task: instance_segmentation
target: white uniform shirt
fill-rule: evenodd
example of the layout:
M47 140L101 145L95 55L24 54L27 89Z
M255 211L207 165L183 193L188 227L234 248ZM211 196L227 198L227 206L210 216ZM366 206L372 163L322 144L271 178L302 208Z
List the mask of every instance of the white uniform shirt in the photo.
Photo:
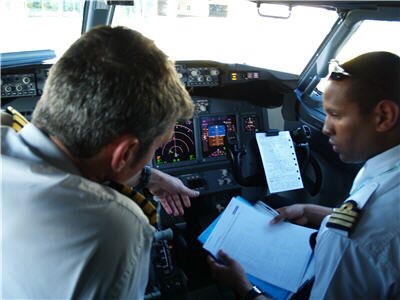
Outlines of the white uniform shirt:
M354 200L362 210L360 219L355 225L354 230L349 234L345 231L326 227L329 216L325 218L317 237L317 242L315 250L315 280L311 294L311 299L400 299L400 144L368 160L355 178L348 200Z
M9 298L30 299L34 298L61 299L73 298L84 299L143 299L148 277L151 244L154 230L141 210L133 201L112 189L84 178L68 158L52 143L50 139L32 124L28 124L18 133L9 127L1 127L2 181L1 199L2 203L2 234L1 238L2 260L2 297Z

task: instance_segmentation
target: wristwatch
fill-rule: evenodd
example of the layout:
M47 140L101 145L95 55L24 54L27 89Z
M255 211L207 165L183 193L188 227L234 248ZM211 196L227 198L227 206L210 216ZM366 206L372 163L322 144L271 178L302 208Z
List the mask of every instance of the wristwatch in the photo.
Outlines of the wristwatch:
M136 190L140 190L146 188L149 182L150 177L151 173L151 167L146 165L143 169L142 168L140 180L138 185L136 186L135 187Z
M246 294L244 298L244 300L252 300L256 298L257 296L261 295L265 295L265 293L258 288L258 287L254 285Z

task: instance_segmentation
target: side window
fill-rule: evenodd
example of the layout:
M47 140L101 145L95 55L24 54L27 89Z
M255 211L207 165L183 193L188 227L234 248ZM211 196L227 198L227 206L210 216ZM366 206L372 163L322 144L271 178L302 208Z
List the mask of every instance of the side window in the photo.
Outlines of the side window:
M339 62L339 63L344 62L363 53L375 51L386 51L394 53L400 56L400 45L398 38L400 35L400 22L396 21L365 20L351 37L338 54L336 58ZM322 92L324 91L327 80L327 78L322 78L316 89Z

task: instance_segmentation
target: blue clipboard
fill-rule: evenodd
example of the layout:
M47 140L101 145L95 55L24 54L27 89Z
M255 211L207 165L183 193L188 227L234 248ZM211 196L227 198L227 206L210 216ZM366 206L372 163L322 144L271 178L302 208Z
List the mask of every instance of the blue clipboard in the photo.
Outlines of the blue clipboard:
M251 283L258 286L262 290L268 294L273 299L284 300L288 299L292 293L289 291L268 283L248 274L247 273L247 277ZM221 216L220 214L197 238L200 243L204 244L208 238L218 222ZM236 196L237 199L250 206L252 204L240 196Z

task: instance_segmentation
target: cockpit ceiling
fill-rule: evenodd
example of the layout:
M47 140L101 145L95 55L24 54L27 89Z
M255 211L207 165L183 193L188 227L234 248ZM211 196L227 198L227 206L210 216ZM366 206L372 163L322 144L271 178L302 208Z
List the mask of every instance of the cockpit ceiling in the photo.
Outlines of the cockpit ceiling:
M277 4L295 6L301 5L306 6L323 7L327 9L336 10L340 11L347 10L365 8L372 8L380 6L380 7L385 6L400 6L400 1L286 1L256 0L249 0L255 3Z

